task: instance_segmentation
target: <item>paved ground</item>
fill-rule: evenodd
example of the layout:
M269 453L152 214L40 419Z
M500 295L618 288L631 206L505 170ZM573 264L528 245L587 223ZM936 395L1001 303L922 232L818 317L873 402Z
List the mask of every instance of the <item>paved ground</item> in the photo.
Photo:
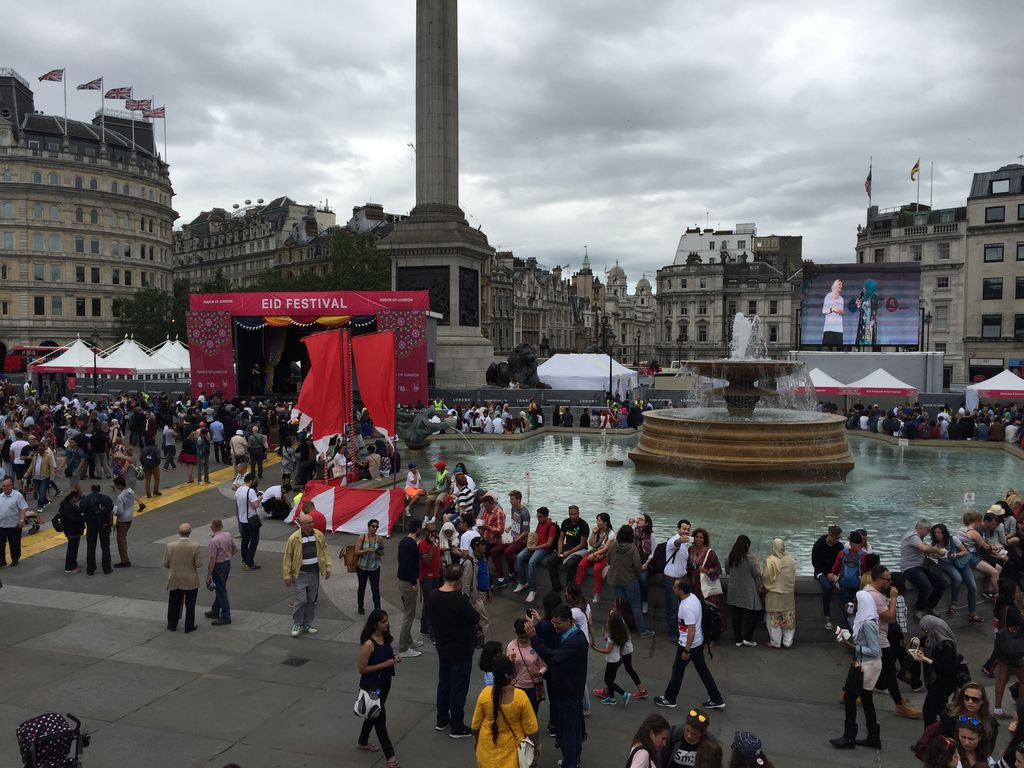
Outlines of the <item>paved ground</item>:
M234 624L214 629L204 619L199 631L189 635L165 630L163 544L175 538L178 522L192 522L197 540L206 544L209 518L221 515L233 530L229 480L225 469L212 487L184 486L163 494L129 532L133 567L107 575L63 574L63 539L46 531L26 540L28 554L17 568L0 569L0 678L5 695L0 703L0 766L17 766L15 725L46 710L73 712L85 720L94 737L84 759L88 766L218 767L234 761L244 768L355 766L383 766L383 758L354 751L359 722L351 712L358 677L355 668L360 619L355 610L355 578L341 570L325 584L318 609L319 636L290 638L289 596L280 579L280 560L288 530L282 523L266 522L257 559L263 570L244 573L236 561L229 585ZM728 709L712 714L712 732L727 742L740 727L758 732L779 768L914 765L908 747L920 732L920 722L895 718L889 698L877 693L884 749L838 752L826 740L842 731L842 711L836 702L849 657L810 619L798 627L797 645L791 650L721 648L712 665ZM425 655L402 663L388 704L389 726L402 765L415 768L474 764L472 740L454 741L432 730L436 664L429 646ZM637 701L625 711L595 703L582 763L588 768L622 766L635 728L655 708L650 701ZM652 695L661 692L669 674L671 646L661 638L638 642L635 664ZM962 616L953 623L973 668L987 656L992 636L988 627L967 627ZM511 622L524 610L521 598L506 591L491 606L492 625L502 640L511 637ZM692 669L685 680L678 710L660 710L676 723L706 696ZM384 584L385 609L397 616L393 542L388 548ZM540 766L550 768L559 756L546 736ZM603 660L591 656L591 686L601 683ZM470 692L467 719L483 680L477 670ZM332 555L352 537L335 536L331 544ZM211 594L201 589L200 606L208 608ZM276 469L268 469L265 485L275 481ZM924 694L908 694L918 706ZM599 623L608 606L595 610Z

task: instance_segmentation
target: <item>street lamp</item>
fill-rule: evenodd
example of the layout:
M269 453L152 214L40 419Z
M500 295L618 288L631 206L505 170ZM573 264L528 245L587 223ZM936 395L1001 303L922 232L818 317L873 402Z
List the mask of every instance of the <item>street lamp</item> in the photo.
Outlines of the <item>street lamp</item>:
M97 356L98 352L99 332L95 327L93 330L93 341L92 345L93 349L93 368L92 372L94 396L98 393L97 372Z
M609 401L614 400L613 387L612 354L612 345L611 341L613 332L610 326L610 316L606 314L602 316L602 324L603 342L605 346L605 350L608 355L609 364L608 371L608 393Z
M925 351L930 351L930 326L933 320L933 315L929 312L924 316L925 332L926 336L925 345Z
M633 355L633 368L640 368L640 333L641 332L637 331L636 338L636 350Z
M676 359L680 364L681 368L682 354L682 346L684 341L684 337L681 330L678 335L676 340L677 346L677 354Z

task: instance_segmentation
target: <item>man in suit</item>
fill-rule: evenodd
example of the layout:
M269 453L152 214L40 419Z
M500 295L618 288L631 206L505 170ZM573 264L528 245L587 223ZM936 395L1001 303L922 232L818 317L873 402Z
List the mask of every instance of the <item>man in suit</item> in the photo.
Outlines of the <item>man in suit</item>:
M168 591L168 607L167 626L170 631L176 631L183 601L185 606L185 634L196 630L195 617L195 607L198 591L199 582L197 570L202 564L199 544L190 539L191 529L190 524L182 523L179 527L179 540L168 544L165 551L164 566L170 570L167 587Z

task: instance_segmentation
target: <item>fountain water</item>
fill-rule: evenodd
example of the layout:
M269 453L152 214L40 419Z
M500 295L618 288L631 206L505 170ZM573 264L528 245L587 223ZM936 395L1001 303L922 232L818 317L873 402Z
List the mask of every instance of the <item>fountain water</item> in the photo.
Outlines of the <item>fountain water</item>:
M724 480L781 482L811 479L843 479L854 466L846 441L844 418L810 411L758 407L763 398L779 399L779 380L803 370L803 362L769 360L759 318L748 319L739 312L735 317L729 359L694 361L687 364L696 374L716 382L709 394L724 400L724 408L670 409L646 413L639 446L629 454L638 471L655 471Z

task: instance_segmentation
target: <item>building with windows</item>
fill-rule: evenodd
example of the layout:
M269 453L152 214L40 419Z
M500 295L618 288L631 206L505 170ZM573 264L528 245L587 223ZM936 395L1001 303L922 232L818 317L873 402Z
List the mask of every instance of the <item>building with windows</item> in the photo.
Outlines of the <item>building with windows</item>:
M171 289L171 228L177 216L172 207L173 192L167 165L155 150L152 122L109 110L88 123L36 112L30 84L12 69L0 69L0 353L16 345L58 345L97 333L101 344L111 343L119 337L112 302L145 287Z
M967 239L963 342L968 382L977 382L1009 368L1021 374L1024 355L1024 164L1010 164L997 170L975 174L967 202Z
M943 352L945 356L943 379L944 387L967 380L963 343L965 315L967 236L967 207L933 209L928 206L913 203L885 210L873 205L867 209L866 225L857 227L856 258L858 264L908 262L918 262L921 269L923 336L922 341L927 350Z

